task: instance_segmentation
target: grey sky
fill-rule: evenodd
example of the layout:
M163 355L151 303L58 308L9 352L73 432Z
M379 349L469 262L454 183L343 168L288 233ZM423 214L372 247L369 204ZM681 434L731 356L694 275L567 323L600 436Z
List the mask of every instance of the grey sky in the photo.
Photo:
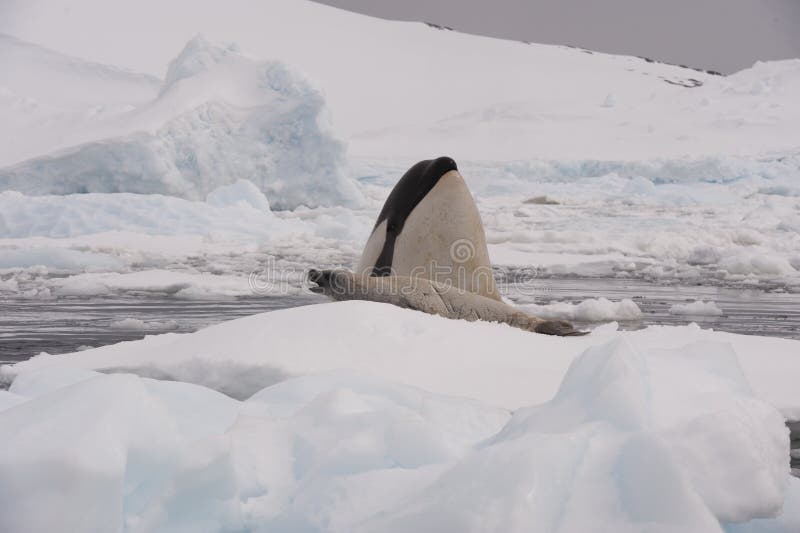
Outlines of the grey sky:
M800 58L800 0L317 0L322 3L389 19L428 21L466 32L543 43L570 44L605 52L645 56L669 62L716 70L728 73L748 67L758 60Z

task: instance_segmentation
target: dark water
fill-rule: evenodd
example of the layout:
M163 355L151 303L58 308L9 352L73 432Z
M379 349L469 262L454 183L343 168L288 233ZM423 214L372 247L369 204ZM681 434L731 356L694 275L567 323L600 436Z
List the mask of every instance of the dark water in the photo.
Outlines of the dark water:
M580 302L585 299L604 297L611 300L631 299L639 306L643 315L641 320L620 322L621 329L637 329L651 325L683 325L695 322L704 328L749 335L771 336L800 339L800 293L780 292L768 292L758 289L746 289L696 285L661 285L640 280L596 279L549 279L535 280L527 286L533 287L532 297L514 293L514 285L510 285L508 296L518 303L530 303L544 304L560 301ZM723 312L723 316L690 316L669 314L671 305L688 303L695 300L714 301ZM576 324L585 327L591 324Z
M316 303L325 300L315 295L272 298L244 298L220 300L185 300L162 296L82 298L63 298L55 300L20 300L11 299L0 301L0 363L21 361L43 352L54 354L73 352L83 347L94 347L142 338L146 335L170 332L187 333L220 322L264 312ZM120 329L118 322L130 318L144 321L146 329Z
M800 421L791 421L786 423L790 430L791 464L792 472L795 476L800 477Z
M41 352L68 353L83 347L95 347L166 332L190 332L212 324L253 314L325 301L316 294L274 297L253 297L219 300L184 300L166 296L149 296L70 298L51 300L6 299L0 302L0 363L25 360ZM782 293L703 286L664 286L639 280L599 279L541 279L525 285L526 291L513 284L504 285L509 298L521 303L533 302L544 304L554 301L578 302L588 298L605 297L612 300L630 298L638 304L643 313L642 320L619 322L622 329L636 329L655 324L679 325L697 321L702 327L744 334L787 337L800 339L800 293ZM668 312L671 305L690 301L695 299L712 300L725 312L721 317L692 317L672 315ZM113 323L130 318L144 321L146 329L121 329Z

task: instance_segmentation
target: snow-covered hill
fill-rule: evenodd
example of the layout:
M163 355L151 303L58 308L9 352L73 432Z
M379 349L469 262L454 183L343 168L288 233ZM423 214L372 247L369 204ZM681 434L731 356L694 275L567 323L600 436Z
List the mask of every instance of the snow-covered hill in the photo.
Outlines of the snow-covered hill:
M447 153L459 160L564 158L629 159L690 154L751 154L796 147L800 141L796 125L800 117L794 96L800 89L800 62L773 62L725 78L636 58L601 54L577 49L498 40L436 29L421 23L401 23L375 19L304 1L284 0L219 2L179 0L166 4L152 0L120 5L94 0L72 0L68 10L54 10L46 0L32 0L15 4L15 16L0 20L0 31L67 53L164 77L172 56L198 31L216 42L236 42L246 53L265 59L279 59L306 73L324 92L337 127L350 142L352 154L360 156L400 156L419 159L434 153ZM147 39L142 38L139 28L147 27Z

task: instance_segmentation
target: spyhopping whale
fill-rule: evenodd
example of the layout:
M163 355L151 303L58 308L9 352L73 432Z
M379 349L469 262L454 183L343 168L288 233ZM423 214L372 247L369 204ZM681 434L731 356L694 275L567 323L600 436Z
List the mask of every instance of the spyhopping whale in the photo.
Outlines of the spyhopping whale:
M389 195L373 228L355 272L344 270L309 270L308 280L315 285L311 290L328 296L335 300L366 300L386 303L455 319L478 320L504 323L527 331L562 336L583 335L568 322L542 319L527 314L502 301L493 278L484 231L476 204L454 160L447 156L415 163L401 178Z

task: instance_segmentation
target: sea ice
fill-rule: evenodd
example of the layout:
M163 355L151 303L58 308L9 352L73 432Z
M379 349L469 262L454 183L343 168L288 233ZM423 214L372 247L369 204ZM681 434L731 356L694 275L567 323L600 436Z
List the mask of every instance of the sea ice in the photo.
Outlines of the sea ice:
M152 531L156 530L407 531L411 528L472 531L642 531L677 532L790 531L797 526L796 485L789 482L788 434L779 411L751 391L749 371L739 365L740 356L763 358L763 341L685 327L621 333L605 327L584 338L550 338L495 324L468 323L367 302L346 302L279 311L237 320L189 335L169 334L65 356L44 356L2 370L14 379L8 392L0 393L0 437L6 446L0 460L0 526L3 531L51 531L56 529ZM186 366L249 364L273 381L236 400L202 386L143 378L120 371L174 371L180 355ZM768 353L774 360L795 350L797 341L784 341ZM270 322L282 330L270 345L259 337ZM287 335L291 325L310 329L307 335ZM396 350L378 334L395 339ZM353 338L348 346L332 340ZM394 374L402 383L380 377ZM223 344L228 360L219 361Z
M712 301L696 301L691 303L681 304L675 304L671 306L669 310L670 314L679 315L696 315L719 316L723 315L723 311Z
M636 320L641 318L642 314L640 309L636 303L629 299L623 299L617 302L612 301L602 297L597 299L588 299L576 304L565 302L558 302L544 305L532 304L520 306L533 315L545 318L563 319L572 321L595 322L621 320Z

